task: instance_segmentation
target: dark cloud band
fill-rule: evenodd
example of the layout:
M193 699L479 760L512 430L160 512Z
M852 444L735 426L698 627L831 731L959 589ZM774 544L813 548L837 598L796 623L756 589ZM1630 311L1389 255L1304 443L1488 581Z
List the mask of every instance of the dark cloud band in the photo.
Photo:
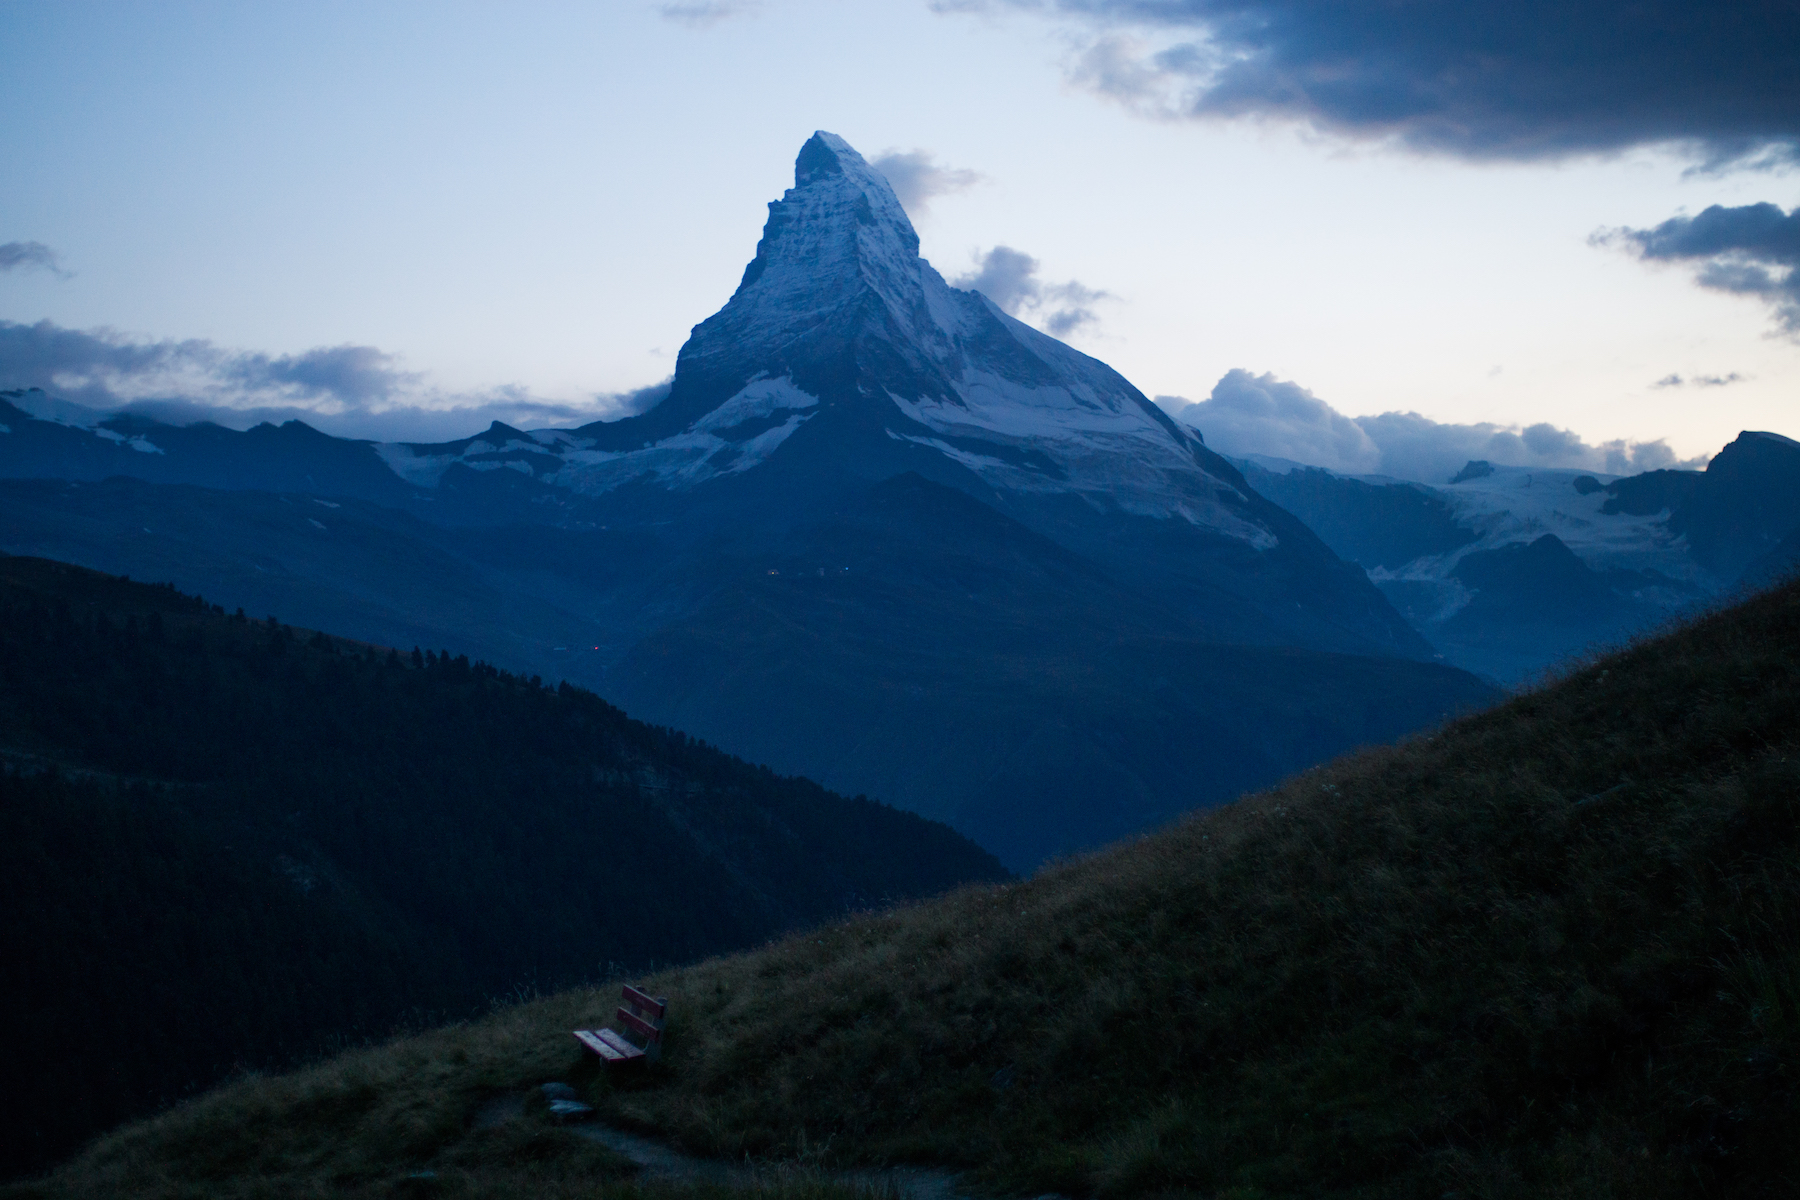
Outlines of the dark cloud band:
M1050 12L1082 20L1093 33L1075 74L1095 90L1172 115L1290 119L1349 136L1391 139L1421 151L1484 159L1545 159L1656 144L1683 144L1706 165L1794 159L1800 132L1800 6L1786 0L1390 0L965 0L938 6L948 10L1007 7Z

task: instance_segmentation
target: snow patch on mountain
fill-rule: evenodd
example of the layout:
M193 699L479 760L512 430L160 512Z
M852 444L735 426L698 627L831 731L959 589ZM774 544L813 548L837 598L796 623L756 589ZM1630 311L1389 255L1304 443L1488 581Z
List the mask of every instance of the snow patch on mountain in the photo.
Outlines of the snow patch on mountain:
M754 380L683 433L659 440L635 451L613 452L574 447L563 454L564 466L545 480L584 494L599 494L646 476L671 489L690 488L715 477L742 472L762 463L807 420L820 401L785 378ZM786 414L771 424L778 414Z
M1010 317L979 293L952 288L919 254L918 238L887 181L840 138L820 131L804 147L796 164L796 184L775 204L744 280L726 307L699 327L681 354L681 371L735 361L750 371L761 354L781 354L822 334L880 350L873 358L904 365L892 378L867 378L856 401L892 404L887 436L936 450L1002 492L1075 493L1100 508L1193 522L1263 550L1278 544L1273 534L1243 517L1244 495L1203 469L1185 432L1163 418L1143 395L1109 367ZM700 431L713 419L709 414L691 427Z
M918 237L885 179L841 139L821 130L805 144L795 164L795 186L770 205L764 231L738 289L726 306L698 327L678 356L677 376L715 360L742 361L759 353L778 352L827 330L855 332L870 298L878 302L900 335L895 341L916 344L929 355L940 356L950 351L941 329L926 310L922 272L931 270L919 256Z
M1603 489L1622 476L1565 468L1542 468L1486 464L1486 474L1477 473L1448 485L1436 486L1379 475L1328 473L1374 485L1412 488L1438 498L1458 525L1477 535L1475 540L1445 554L1424 556L1395 569L1374 568L1369 574L1378 582L1392 580L1424 581L1446 579L1465 556L1554 534L1593 570L1651 570L1693 587L1708 588L1717 584L1690 556L1687 540L1668 529L1669 510L1646 515L1604 511L1612 495ZM1251 455L1239 460L1276 474L1326 469L1270 456ZM1594 483L1578 489L1575 482L1585 477Z
M102 422L117 416L116 412L99 410L48 395L40 388L33 387L17 391L9 391L3 394L4 400L32 418L77 429L95 430Z
M376 452L395 473L418 487L436 488L449 468L459 465L477 471L512 469L551 485L590 495L602 494L634 480L649 479L672 489L689 488L712 478L748 470L766 460L808 417L820 401L785 378L757 378L682 433L658 440L631 451L596 450L595 439L564 430L544 430L498 440L481 437L455 448L393 443L375 445Z
M103 426L93 426L89 431L104 440L124 445L133 450L144 453L163 454L163 450L141 435L127 435Z
M1132 399L1077 377L1068 383L1034 386L1017 383L991 371L970 369L956 382L953 397L908 399L890 392L888 398L906 417L960 444L889 430L891 436L933 446L964 465L998 490L1032 493L1075 492L1100 508L1111 507L1138 515L1186 520L1267 550L1279 543L1272 533L1241 518L1230 502L1244 499L1235 487L1199 469L1191 448L1144 412ZM992 445L996 450L985 455L971 448L971 443Z
M722 437L728 436L728 432L756 419L768 417L778 410L797 410L815 407L819 400L795 387L790 378L752 380L745 388L693 425L696 432L718 433Z
M87 432L101 439L146 454L162 455L166 452L141 434L129 434L107 427L103 422L119 419L120 413L105 412L49 396L38 387L0 393L0 399L32 419ZM10 427L0 426L0 432L11 432Z
M408 483L418 487L435 488L444 474L461 456L457 454L422 454L412 445L401 443L377 443L373 449L387 466Z
M1592 569L1656 570L1670 578L1700 584L1705 574L1691 559L1685 540L1667 529L1668 510L1646 516L1602 511L1610 497L1604 490L1578 491L1574 482L1585 475L1603 486L1620 477L1570 469L1546 469L1495 465L1490 474L1432 490L1447 500L1459 523L1480 535L1479 540L1457 552L1456 556L1518 542L1529 542L1546 533L1554 534Z

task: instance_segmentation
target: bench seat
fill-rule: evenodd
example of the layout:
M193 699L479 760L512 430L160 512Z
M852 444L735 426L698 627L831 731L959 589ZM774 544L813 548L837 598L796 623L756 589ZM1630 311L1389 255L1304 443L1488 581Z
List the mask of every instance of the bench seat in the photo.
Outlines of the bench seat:
M654 1060L659 1056L667 1008L667 999L652 996L628 984L622 990L621 999L626 1003L617 1009L615 1019L618 1024L642 1037L644 1045L636 1045L621 1032L610 1028L573 1031L573 1036L606 1063L621 1063L643 1059Z
M645 1051L629 1042L620 1034L608 1028L574 1031L574 1036L584 1045L604 1060L611 1062L622 1062L644 1057Z

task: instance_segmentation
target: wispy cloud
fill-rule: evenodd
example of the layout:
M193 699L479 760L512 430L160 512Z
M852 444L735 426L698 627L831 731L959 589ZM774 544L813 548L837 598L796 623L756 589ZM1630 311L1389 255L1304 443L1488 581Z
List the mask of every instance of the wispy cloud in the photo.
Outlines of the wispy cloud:
M1794 163L1800 142L1800 89L1795 88L1793 64L1800 59L1800 9L1789 3L1698 4L1690 0L1440 0L1402 4L1378 0L939 0L939 12L1028 11L1070 22L1079 45L1069 70L1076 83L1145 113L1166 117L1275 119L1349 137L1392 141L1416 150L1479 159L1538 160L1661 144L1682 147L1703 170Z
M983 175L971 169L946 167L937 163L933 155L926 151L916 149L911 151L888 150L871 161L871 165L885 176L896 195L908 212L916 217L927 209L931 200L939 196L963 191L983 181Z
M706 28L733 17L753 15L761 5L750 0L702 0L698 2L661 4L657 6L657 12L664 19L693 28Z
M49 247L37 241L15 241L0 245L0 272L37 269L46 271L62 279L72 278L72 273L63 268L59 255Z
M1725 375L1718 374L1683 376L1674 372L1651 384L1652 389L1664 389L1690 387L1705 388L1721 387L1745 381L1749 378L1735 371Z
M1594 444L1572 431L1544 423L1523 426L1441 423L1410 411L1349 418L1299 384L1238 369L1226 373L1207 399L1195 403L1172 395L1156 399L1170 414L1200 430L1210 447L1222 453L1240 456L1261 454L1353 474L1379 474L1426 483L1444 483L1470 460L1481 459L1511 465L1572 468L1625 475L1659 468L1704 466L1705 458L1683 460L1661 439L1646 441L1616 439Z
M1106 291L1090 288L1076 280L1051 284L1038 279L1040 263L1032 256L1007 246L998 246L975 256L975 270L954 280L955 286L981 292L1009 315L1036 320L1051 335L1062 339L1096 327L1100 318L1094 307L1098 302L1116 298Z
M494 420L521 427L567 426L627 415L647 408L667 394L667 383L624 393L596 394L574 402L540 397L515 384L454 393L433 386L422 373L404 370L395 356L370 346L321 347L288 356L229 349L203 339L138 340L109 330L72 330L44 321L31 325L0 321L0 390L38 387L52 396L102 412L133 411L178 425L207 420L239 429L263 421L301 420L337 435L413 441L442 440L474 433Z

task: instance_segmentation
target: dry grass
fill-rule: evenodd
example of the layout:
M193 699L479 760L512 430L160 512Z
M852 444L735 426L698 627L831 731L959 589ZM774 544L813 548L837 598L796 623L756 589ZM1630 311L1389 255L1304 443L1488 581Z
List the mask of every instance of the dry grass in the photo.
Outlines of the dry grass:
M248 1080L107 1138L31 1194L243 1195L369 1189L413 1170L463 1171L469 1195L618 1186L611 1165L565 1147L528 1162L469 1125L484 1098L554 1078L573 1079L616 1120L661 1132L695 1153L849 1163L928 1161L966 1167L997 1192L1468 1197L1794 1194L1800 1164L1800 756L1800 589L1789 587L1584 668L1425 739L1340 760L1238 804L1014 885L968 889L923 906L853 919L760 950L658 975L650 985L673 998L668 1056L655 1070L609 1079L580 1066L568 1030L608 1015L608 992L568 993L277 1079Z
M555 1014L592 1009L592 997L572 993L497 1013L493 1018L343 1055L290 1076L245 1078L191 1103L103 1138L73 1165L51 1178L0 1190L10 1200L69 1195L129 1195L145 1197L387 1197L602 1197L606 1200L702 1200L743 1193L714 1184L637 1181L635 1164L549 1120L542 1104L527 1102L522 1115L490 1128L476 1128L476 1114L491 1098L526 1092L532 1084L566 1074L571 1058L563 1037L546 1037L545 1022L567 1024ZM754 1190L760 1200L880 1200L880 1194L801 1175Z

